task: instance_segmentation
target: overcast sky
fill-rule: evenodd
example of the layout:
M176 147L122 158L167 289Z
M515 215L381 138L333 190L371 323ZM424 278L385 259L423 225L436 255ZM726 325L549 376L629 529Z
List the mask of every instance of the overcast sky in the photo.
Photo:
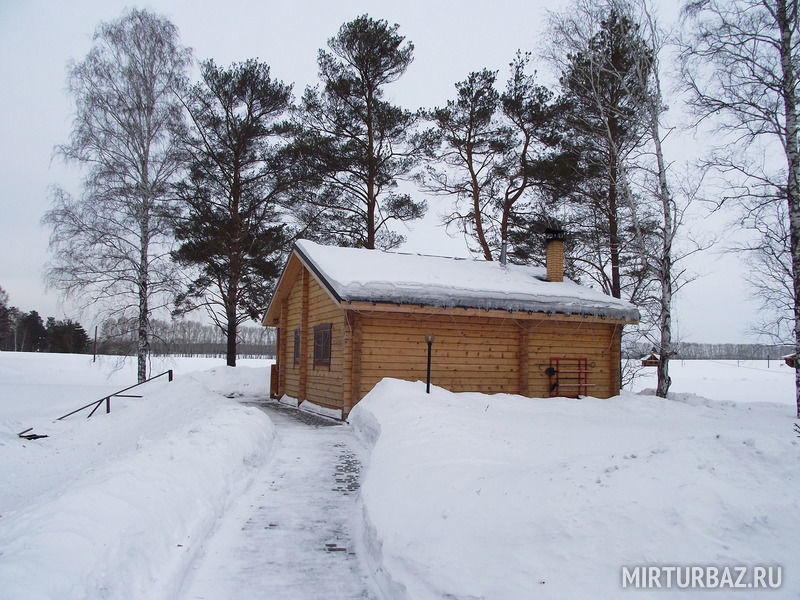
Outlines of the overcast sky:
M500 81L504 81L506 67L517 49L537 51L548 10L565 5L564 0L423 1L365 2L338 0L282 2L235 0L207 2L185 0L135 4L168 16L179 29L183 43L193 48L196 59L214 58L220 65L256 57L270 64L273 76L293 85L296 98L306 85L316 83L316 53L344 22L365 13L400 24L400 32L415 44L415 60L406 74L389 90L393 100L409 108L440 106L453 94L453 84L471 71L485 67L501 70ZM49 187L55 183L77 193L81 174L74 167L51 158L54 145L67 141L73 108L65 89L68 60L81 60L90 48L92 32L100 21L116 19L131 2L75 0L68 2L25 0L0 0L0 237L0 284L9 294L11 304L25 310L38 310L43 316L76 317L76 309L61 302L56 292L45 290L42 273L47 257L48 232L39 221L50 205ZM694 259L690 267L702 276L680 292L676 305L678 335L685 341L726 342L749 341L748 327L758 316L740 275L743 268L736 258L713 252ZM463 239L449 238L437 225L443 208L441 199L429 198L429 216L410 230L404 250L466 256ZM737 233L726 226L730 216L700 214L692 227L729 240ZM697 143L690 134L683 134L680 145L673 144L673 160L683 160ZM663 1L664 19L674 20L677 2ZM673 122L680 122L680 115L672 115ZM88 331L95 323L83 322Z

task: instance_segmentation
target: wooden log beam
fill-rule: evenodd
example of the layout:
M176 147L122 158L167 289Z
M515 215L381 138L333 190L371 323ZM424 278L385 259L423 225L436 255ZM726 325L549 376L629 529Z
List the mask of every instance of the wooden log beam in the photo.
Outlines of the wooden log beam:
M615 326L611 334L610 353L610 381L608 393L611 396L618 395L621 387L621 336L622 326Z
M287 370L290 364L288 357L288 345L287 341L289 333L288 314L289 307L288 304L288 299L282 299L280 309L279 343L278 376L277 396L281 397L286 394L286 380Z
M302 287L301 294L301 307L300 344L301 356L299 368L300 374L298 401L302 402L307 399L308 364L313 358L313 341L309 343L309 274L307 269L303 269L301 282Z
M519 394L525 396L529 396L529 334L527 328L523 327L519 331L519 371L518 375L519 387Z
M636 321L598 316L586 315L570 315L555 313L549 313L470 308L448 307L439 307L423 305L361 302L341 302L344 309L362 312L408 313L406 314L487 317L518 320L545 320L556 321L631 324Z
M350 380L351 382L351 396L344 401L350 405L346 407L345 413L349 414L350 409L361 399L361 390L362 336L362 327L361 320L357 314L350 313L352 332L352 356Z

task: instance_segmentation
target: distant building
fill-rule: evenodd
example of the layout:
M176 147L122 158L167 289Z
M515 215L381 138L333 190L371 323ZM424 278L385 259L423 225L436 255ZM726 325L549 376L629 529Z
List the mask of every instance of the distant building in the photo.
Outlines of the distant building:
M431 383L453 391L502 392L535 397L589 395L604 398L618 394L620 387L620 334L624 325L638 322L639 312L630 304L563 278L563 239L555 235L547 244L547 269L483 261L323 246L309 241L298 241L285 267L262 324L277 327L277 356L271 395L314 404L334 416L345 419L353 406L383 377L425 381L427 365L427 336L433 333Z
M657 367L660 362L660 358L652 351L648 356L643 357L641 360L641 365L644 367Z

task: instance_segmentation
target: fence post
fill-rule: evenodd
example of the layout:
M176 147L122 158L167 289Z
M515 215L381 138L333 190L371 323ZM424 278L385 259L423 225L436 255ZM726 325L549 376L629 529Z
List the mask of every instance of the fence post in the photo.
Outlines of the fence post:
M110 397L109 395L106 399L106 413L109 414L110 412Z
M171 368L168 372L168 381L171 382L173 381L173 372Z

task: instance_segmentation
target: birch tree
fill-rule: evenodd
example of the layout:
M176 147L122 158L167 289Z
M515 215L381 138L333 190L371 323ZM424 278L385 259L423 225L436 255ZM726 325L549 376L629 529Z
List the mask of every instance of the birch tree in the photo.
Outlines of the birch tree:
M648 52L643 54L634 72L633 85L643 90L641 113L645 135L649 142L643 155L634 161L633 167L642 175L638 178L624 177L623 194L632 207L635 203L632 197L631 185L638 183L642 194L656 204L651 209L655 216L656 224L646 233L641 230L642 214L633 209L636 242L650 277L655 283L655 290L643 300L644 309L653 311L651 319L656 324L656 335L644 332L659 352L656 395L666 398L670 386L669 363L675 352L672 337L672 312L673 296L682 284L681 277L684 271L675 269L676 264L689 254L676 255L675 247L677 235L689 202L685 200L679 204L674 196L663 146L665 131L661 121L666 108L662 92L660 56L664 49L666 36L646 0L608 0L609 4L638 24ZM694 195L690 192L682 197L689 198Z
M800 292L800 152L798 148L798 101L797 97L800 31L797 0L691 0L682 8L685 21L691 29L682 42L682 74L692 107L699 119L712 119L724 146L713 149L707 164L725 174L731 181L728 192L723 194L722 202L738 199L748 212L772 203L783 203L788 224L795 348L800 355L800 307L797 302ZM795 371L797 417L800 418L800 362Z
M754 234L750 240L734 245L732 249L743 256L747 267L744 276L761 306L761 318L752 326L755 332L769 339L775 344L786 344L794 340L795 300L792 272L791 236L789 229L789 220L786 213L787 208L785 202L774 202L747 210L741 217L739 223L743 229Z
M628 60L595 61L591 68L603 70L597 81L605 79L612 83L590 86L590 98L604 87L617 91L619 98L627 98L633 111L627 115L640 135L626 138L613 134L613 111L608 113L604 135L609 152L601 152L601 156L618 155L615 173L614 202L625 207L627 219L627 253L640 265L635 280L639 285L631 298L642 308L644 324L638 330L657 348L660 358L657 370L657 396L666 397L670 386L669 362L675 351L672 336L672 305L674 295L687 280L684 269L677 265L687 256L703 249L702 245L690 241L680 252L676 245L686 211L697 191L697 185L676 184L662 143L671 130L662 123L666 109L662 89L661 56L667 45L667 38L647 0L581 0L560 20L562 31L580 31L603 15L615 15L639 39L630 45L638 51L628 52ZM605 103L594 101L599 107Z
M174 281L174 274L169 267L169 187L182 164L178 141L183 131L182 110L175 93L185 84L185 71L190 61L190 51L180 45L176 27L165 18L144 10L131 9L118 20L101 24L96 30L93 46L84 60L71 66L68 79L69 90L77 106L69 141L56 149L63 158L86 169L80 197L74 198L61 188L54 191L52 207L42 220L52 228L50 243L52 257L47 273L49 284L95 308L104 307L111 315L124 316L136 332L137 377L140 382L146 378L151 313L166 304L165 293Z
M651 265L655 271L660 290L658 299L659 363L657 370L657 395L666 398L671 382L669 374L669 362L674 352L672 341L672 304L675 280L673 269L674 258L673 247L682 214L677 207L670 188L662 143L661 118L664 107L661 85L659 54L661 47L661 34L655 21L644 4L650 46L653 50L650 59L651 65L642 65L640 75L642 81L649 84L644 104L646 113L647 129L652 144L655 161L654 173L656 182L652 194L660 203L661 224L659 232L660 249Z

